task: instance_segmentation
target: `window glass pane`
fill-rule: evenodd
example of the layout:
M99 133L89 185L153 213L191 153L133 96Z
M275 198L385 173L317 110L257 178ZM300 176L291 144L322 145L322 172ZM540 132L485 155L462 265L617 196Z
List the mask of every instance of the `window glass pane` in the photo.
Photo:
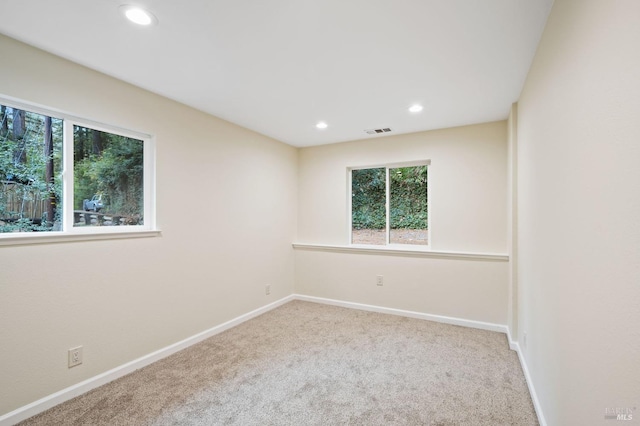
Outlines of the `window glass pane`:
M61 229L61 220L62 180L60 175L62 160L62 143L63 137L62 120L0 104L0 232L19 232L52 231Z
M143 225L144 191L143 179L144 173L143 151L144 141L74 125L74 226L104 226Z
M427 188L427 166L425 166L393 168L389 170L390 182L390 244L405 244L428 245Z
M352 244L373 244L382 245L386 244L386 214L385 201L386 197L385 168L352 170Z

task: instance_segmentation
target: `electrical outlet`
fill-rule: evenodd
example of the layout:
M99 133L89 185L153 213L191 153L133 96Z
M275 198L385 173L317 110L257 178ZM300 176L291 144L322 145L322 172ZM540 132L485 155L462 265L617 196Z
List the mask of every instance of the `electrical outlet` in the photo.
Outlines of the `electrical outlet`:
M376 278L376 282L377 286L383 286L383 277L382 275L378 275Z
M527 346L527 334L525 331L523 334L523 347L526 348Z
M83 360L83 347L81 346L77 346L79 347L72 348L68 350L68 366L69 368L82 364Z
M265 293L266 295L270 295L271 291L271 285L266 285L265 288Z

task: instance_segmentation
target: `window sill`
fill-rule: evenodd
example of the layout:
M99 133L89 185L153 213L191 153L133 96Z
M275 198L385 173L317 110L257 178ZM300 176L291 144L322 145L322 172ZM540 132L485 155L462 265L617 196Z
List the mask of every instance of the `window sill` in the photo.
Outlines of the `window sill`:
M48 244L85 241L124 239L155 237L161 236L161 230L129 230L118 232L98 232L71 234L69 233L35 233L20 233L15 235L7 234L0 234L0 247L7 246Z
M359 254L386 255L412 257L442 258L447 259L475 260L498 261L508 261L510 257L506 254L486 253L455 252L435 251L415 246L408 247L402 246L382 246L378 247L366 245L329 245L319 244L293 243L293 248L299 250L348 253Z

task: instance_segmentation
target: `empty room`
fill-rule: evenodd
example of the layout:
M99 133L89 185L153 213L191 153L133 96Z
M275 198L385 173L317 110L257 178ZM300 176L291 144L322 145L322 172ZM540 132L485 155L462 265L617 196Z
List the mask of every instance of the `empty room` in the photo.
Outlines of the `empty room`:
M640 0L564 0L236 1L0 0L0 425L601 425L640 424Z

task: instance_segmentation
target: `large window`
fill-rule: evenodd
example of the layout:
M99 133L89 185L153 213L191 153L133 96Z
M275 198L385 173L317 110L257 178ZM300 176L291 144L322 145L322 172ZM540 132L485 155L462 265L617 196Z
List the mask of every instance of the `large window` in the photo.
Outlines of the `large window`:
M384 245L393 244L428 245L428 162L421 162L416 165L355 169L351 169L351 244L359 244Z
M0 238L15 237L32 233L69 234L114 233L153 229L152 192L152 145L148 136L112 128L61 114L53 114L10 102L0 101Z

